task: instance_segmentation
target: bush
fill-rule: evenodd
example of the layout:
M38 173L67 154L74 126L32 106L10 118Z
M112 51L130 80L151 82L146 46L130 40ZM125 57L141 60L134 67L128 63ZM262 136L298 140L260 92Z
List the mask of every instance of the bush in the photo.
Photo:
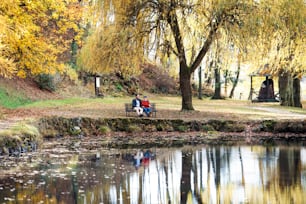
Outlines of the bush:
M212 125L207 124L202 126L202 130L207 132L216 130L211 126Z
M107 134L111 132L111 129L107 126L100 126L99 128L99 132L102 134Z
M130 133L138 133L142 131L142 128L136 125L130 125L128 126L126 131Z
M140 87L146 87L150 88L149 91L155 93L162 93L177 94L178 92L178 88L176 87L177 81L172 77L166 71L159 67L155 65L151 64L144 64L143 67L143 72L139 77L139 83Z
M188 129L189 128L184 125L180 125L175 128L175 129L180 132L186 132Z
M36 79L36 83L37 83L40 89L51 91L55 91L54 77L52 75L46 74L41 74L39 75L38 75Z

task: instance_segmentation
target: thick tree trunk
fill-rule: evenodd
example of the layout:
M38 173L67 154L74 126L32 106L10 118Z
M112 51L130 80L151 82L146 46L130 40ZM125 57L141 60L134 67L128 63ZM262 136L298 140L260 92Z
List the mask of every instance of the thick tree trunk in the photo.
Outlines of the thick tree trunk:
M297 78L293 78L290 73L286 72L282 72L279 76L279 91L281 103L282 107L283 106L302 107L300 95L300 80Z
M302 108L301 97L300 81L300 79L296 78L294 79L293 80L293 95L294 107L298 107Z
M192 95L191 78L191 74L188 67L183 63L181 63L180 66L180 88L182 96L182 111L185 110L194 110L192 103Z
M279 91L281 103L282 106L293 106L293 91L292 87L293 87L292 83L292 79L289 73L287 72L282 72L279 76Z
M219 69L216 67L214 71L215 75L215 91L213 96L212 99L222 99L221 94L221 82L220 69Z

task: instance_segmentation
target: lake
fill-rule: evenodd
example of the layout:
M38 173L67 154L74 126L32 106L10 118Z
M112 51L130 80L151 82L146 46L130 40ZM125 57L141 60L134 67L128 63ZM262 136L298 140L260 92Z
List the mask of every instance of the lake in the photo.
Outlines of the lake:
M62 147L25 154L18 158L0 157L0 203L78 203L131 204L146 203L150 204L205 203L303 203L306 199L306 148L298 146L187 146L182 148L154 148L141 150L133 149L117 149L79 150Z

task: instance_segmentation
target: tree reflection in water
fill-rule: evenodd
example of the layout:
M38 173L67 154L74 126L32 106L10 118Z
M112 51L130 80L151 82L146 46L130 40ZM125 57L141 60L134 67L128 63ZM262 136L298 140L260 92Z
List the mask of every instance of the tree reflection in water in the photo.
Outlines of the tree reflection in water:
M306 149L302 147L290 147L236 146L201 146L196 147L186 147L179 149L157 149L157 158L143 163L137 169L133 165L133 161L126 154L127 150L111 153L101 152L101 160L91 161L86 155L78 154L72 154L62 158L55 156L47 163L42 162L36 167L25 165L26 169L20 172L13 173L0 177L0 203L112 203L116 204L126 203L130 204L147 203L167 204L172 203L283 203L303 203L306 198Z

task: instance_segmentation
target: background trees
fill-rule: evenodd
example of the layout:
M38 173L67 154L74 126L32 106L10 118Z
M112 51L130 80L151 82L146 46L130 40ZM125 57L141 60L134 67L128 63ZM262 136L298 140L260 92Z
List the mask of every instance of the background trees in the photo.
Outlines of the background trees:
M79 44L82 36L82 28L80 24L82 20L82 7L78 0L65 1L45 0L47 1L39 0L35 1L17 0L11 1L5 0L0 2L0 24L2 28L0 38L1 51L0 64L0 75L6 77L19 76L17 77L35 76L42 73L51 74L58 72L64 72L65 68L63 64L67 58L64 57L70 50L71 41L75 40Z
M258 12L261 14L253 25L258 34L253 36L247 54L248 58L255 56L250 62L257 62L257 67L262 67L267 64L265 72L279 76L279 92L281 100L281 105L301 107L300 90L300 80L305 72L305 58L304 54L306 50L305 44L306 34L306 25L305 21L306 17L306 5L304 0L296 0L292 1L286 0L282 0L278 1L260 1ZM258 55L251 54L255 52Z
M144 56L157 62L162 63L165 56L169 59L175 54L179 68L179 80L182 97L182 110L193 110L192 100L191 75L198 67L214 41L216 36L228 32L236 32L240 30L236 27L241 25L245 17L250 13L253 6L253 1L239 1L229 0L209 1L161 0L144 0L142 1L121 1L121 5L125 5L124 7L114 6L111 20L100 22L103 26L111 24L117 26L121 32L123 32L129 41L124 43L120 43L121 48L124 52L128 51L123 46L134 44L134 49L129 49L129 52L135 52L136 48L139 56ZM114 40L111 42L101 44L103 52L99 52L102 56L108 52L108 44L114 45L118 38L113 38L106 41ZM109 54L106 59L113 61ZM114 49L117 56L123 56L118 54L117 49ZM98 71L92 65L91 70ZM129 57L121 60L130 61ZM114 60L112 67L117 66ZM108 67L109 63L103 68Z
M144 0L139 1L123 0L114 1L108 0L88 1L71 0L67 1L43 0L32 1L18 0L13 4L9 0L0 1L0 23L2 30L0 37L0 75L6 77L19 76L17 77L35 76L43 73L50 74L67 72L67 67L63 63L69 63L76 67L77 48L80 50L77 67L89 73L116 73L127 78L139 73L143 64L149 61L165 67L173 66L177 68L182 99L182 110L193 110L192 99L192 75L201 64L204 72L209 71L202 63L205 56L209 56L208 66L210 70L215 71L216 89L214 98L222 98L218 87L221 82L220 76L229 77L229 67L235 62L238 71L235 75L238 79L239 73L246 64L250 65L252 71L257 70L264 65L269 64L269 72L275 75L279 75L280 93L282 105L301 106L299 81L305 71L305 2L301 0L281 0L277 1L263 0L259 1L255 0ZM233 79L233 87L238 83ZM86 35L87 39L83 40Z

